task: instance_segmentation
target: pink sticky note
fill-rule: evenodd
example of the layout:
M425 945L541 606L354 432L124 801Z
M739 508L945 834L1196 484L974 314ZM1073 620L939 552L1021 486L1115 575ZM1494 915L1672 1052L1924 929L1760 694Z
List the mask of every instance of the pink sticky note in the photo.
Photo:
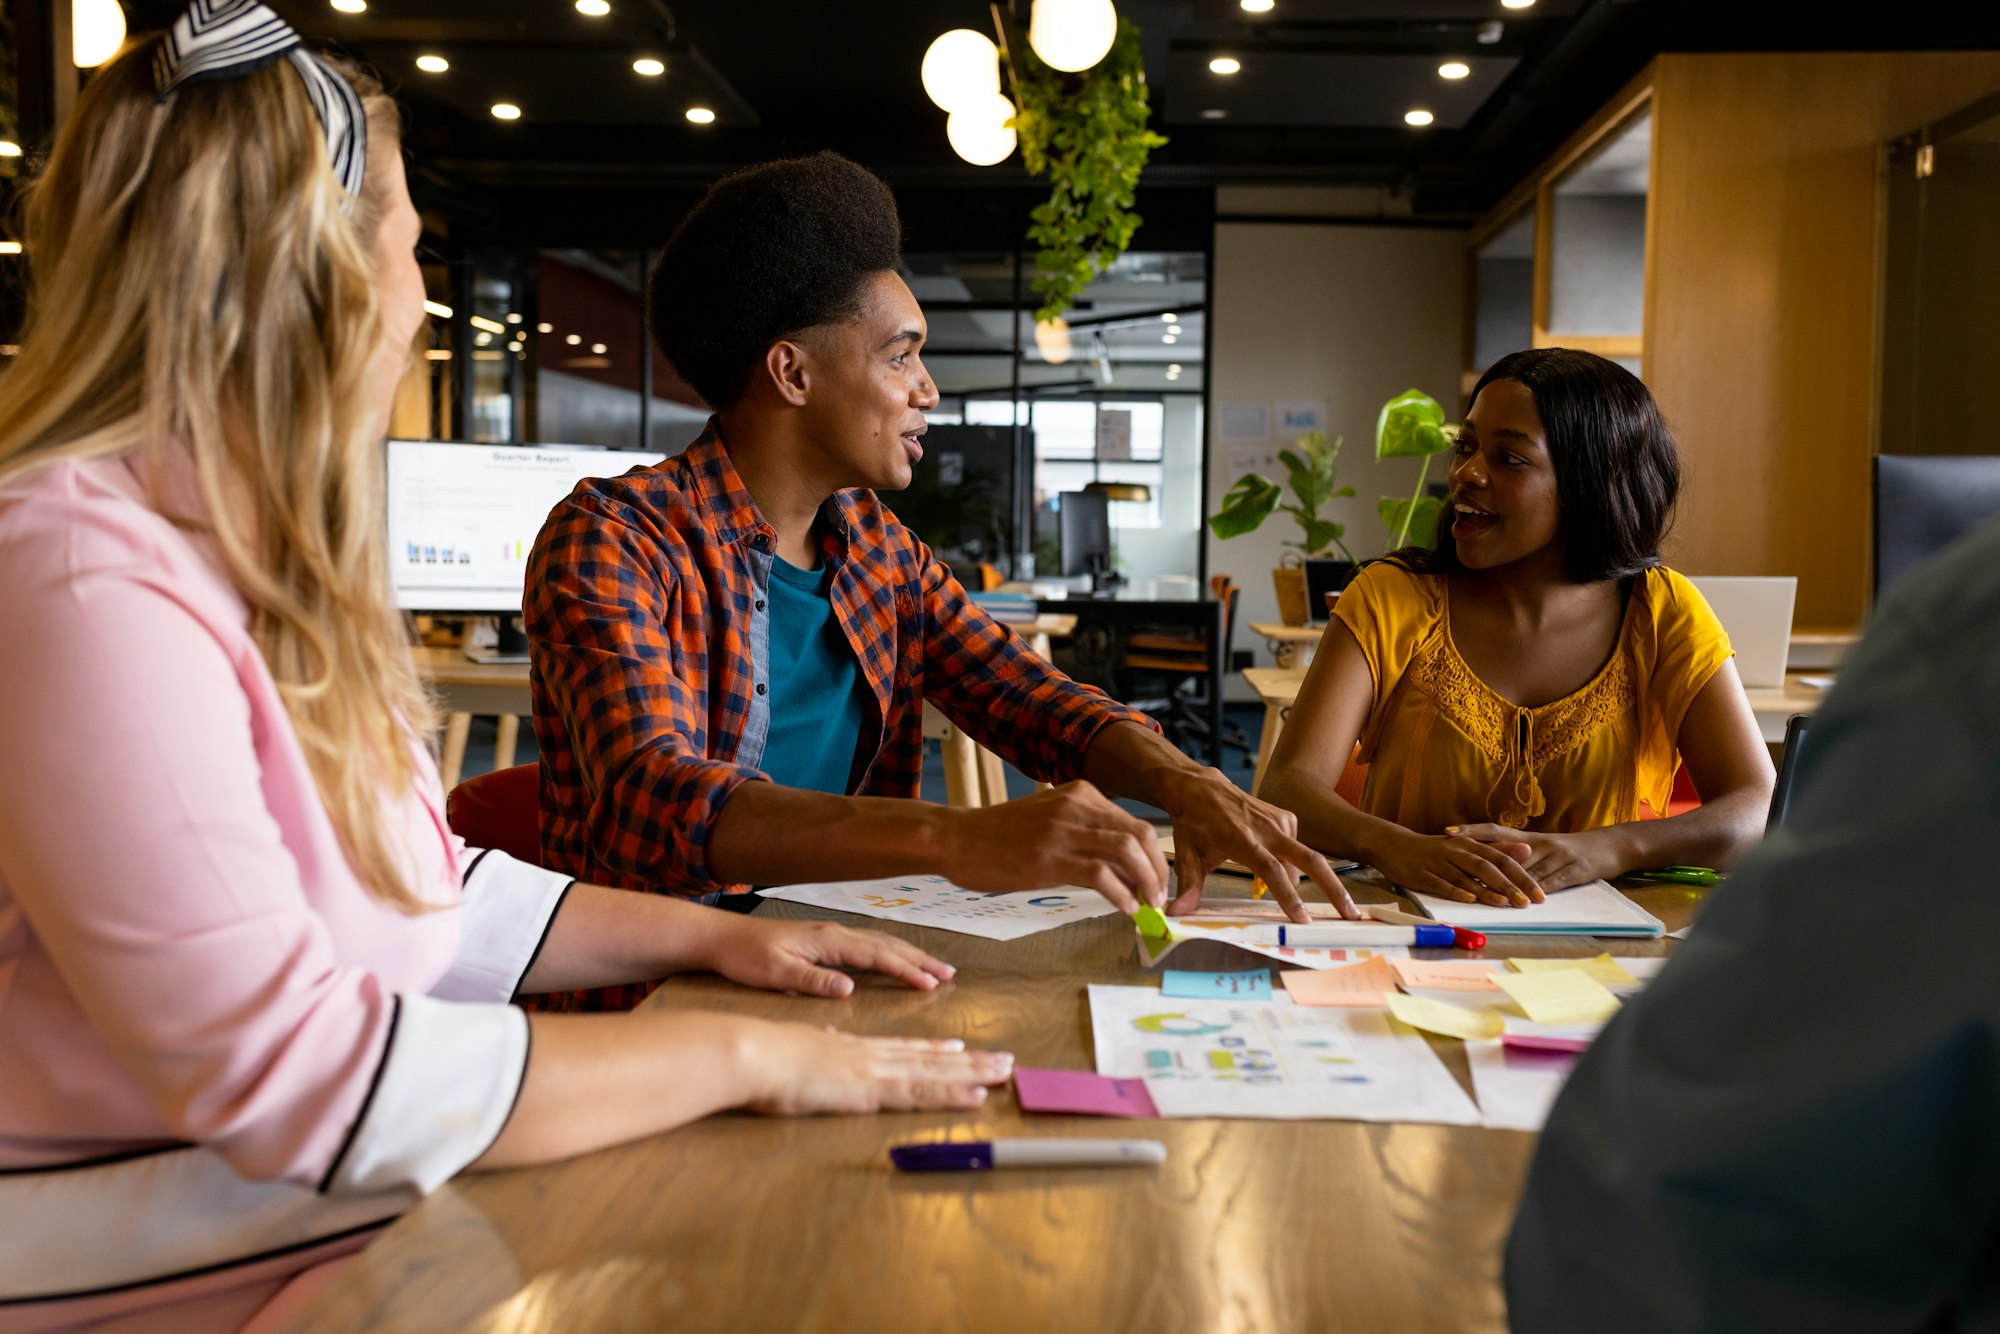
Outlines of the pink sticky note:
M1392 961L1392 966L1404 990L1428 989L1500 991L1492 976L1500 969L1491 963L1467 961L1443 961L1408 959Z
M1133 1118L1157 1118L1158 1113L1142 1078L1113 1078L1086 1071L1016 1068L1014 1076L1018 1101L1023 1111Z
M1550 1035L1539 1035L1508 1032L1502 1035L1503 1045L1509 1048L1522 1050L1567 1053L1579 1053L1588 1049L1591 1038Z
M1377 957L1364 962L1328 970L1291 970L1280 974L1293 1003L1305 1006L1387 1007L1388 993L1396 988L1396 977L1387 960Z

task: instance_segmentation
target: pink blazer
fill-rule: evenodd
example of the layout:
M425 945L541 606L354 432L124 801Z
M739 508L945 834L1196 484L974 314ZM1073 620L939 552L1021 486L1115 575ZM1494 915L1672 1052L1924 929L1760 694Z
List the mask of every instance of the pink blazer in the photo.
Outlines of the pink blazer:
M355 879L339 846L272 678L246 629L246 610L201 543L154 511L134 464L106 460L51 464L0 486L0 1219L0 1330L41 1328L118 1314L156 1322L172 1303L175 1329L233 1329L290 1274L349 1248L484 1152L508 1118L526 1065L526 1019L509 1002L570 882L497 853L471 854L447 830L438 778L426 757L420 790L384 800L382 816L404 839L412 883L442 910L411 915L380 903Z

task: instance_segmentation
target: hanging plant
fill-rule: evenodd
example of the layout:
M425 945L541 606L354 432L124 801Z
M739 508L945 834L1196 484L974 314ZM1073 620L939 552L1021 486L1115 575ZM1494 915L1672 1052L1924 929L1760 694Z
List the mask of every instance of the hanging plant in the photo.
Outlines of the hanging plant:
M1050 199L1032 210L1028 239L1037 247L1033 287L1041 302L1036 319L1049 322L1066 314L1094 278L1126 251L1142 219L1133 210L1137 183L1150 154L1168 140L1148 128L1149 104L1137 26L1120 17L1112 48L1101 62L1081 74L1065 74L1046 65L995 7L1003 37L1002 58L1008 68L1018 110L1012 121L1029 174L1050 179Z

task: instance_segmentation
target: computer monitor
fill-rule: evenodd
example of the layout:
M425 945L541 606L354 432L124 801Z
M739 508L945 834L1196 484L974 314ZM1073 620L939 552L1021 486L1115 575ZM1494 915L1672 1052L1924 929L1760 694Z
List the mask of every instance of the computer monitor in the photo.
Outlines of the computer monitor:
M1878 599L1900 579L1942 549L1986 523L2000 518L2000 456L1936 456L1880 455L1874 459L1874 590Z
M1109 572L1111 555L1108 498L1101 494L1086 492L1064 492L1059 495L1058 508L1061 573L1065 578L1086 575L1099 576Z
M554 445L515 446L393 439L387 443L387 531L389 563L398 608L429 613L492 614L518 613L522 607L525 564L533 543L550 511L584 477L608 477L660 461L657 453Z

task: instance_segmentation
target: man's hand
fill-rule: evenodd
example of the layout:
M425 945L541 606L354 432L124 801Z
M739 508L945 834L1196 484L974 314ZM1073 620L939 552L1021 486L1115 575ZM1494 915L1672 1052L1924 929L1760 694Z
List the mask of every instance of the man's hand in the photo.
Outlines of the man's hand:
M949 812L942 874L964 888L998 892L1042 889L1060 885L1090 886L1129 915L1143 901L1157 907L1165 902L1168 870L1152 826L1115 805L1088 782L1076 781L996 806Z
M702 963L721 975L748 987L841 999L852 993L856 984L841 968L871 970L893 977L913 988L929 990L952 978L956 970L906 941L881 932L822 922L764 920L720 913L726 920L713 923L714 938Z
M1297 817L1291 812L1253 798L1213 768L1176 776L1164 803L1172 819L1176 855L1175 878L1180 891L1169 911L1180 915L1198 909L1206 876L1227 859L1242 863L1263 880L1292 921L1306 923L1312 920L1296 889L1300 871L1315 882L1346 919L1361 917L1341 881L1322 855L1297 839Z

